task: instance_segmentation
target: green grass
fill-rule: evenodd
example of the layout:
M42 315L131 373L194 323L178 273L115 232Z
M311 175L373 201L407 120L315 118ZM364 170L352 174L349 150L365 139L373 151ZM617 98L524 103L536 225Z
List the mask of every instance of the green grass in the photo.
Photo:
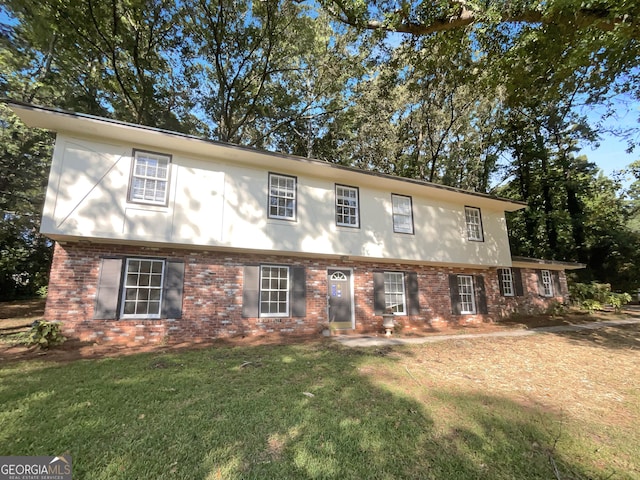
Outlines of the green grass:
M0 365L0 455L55 455L67 452L72 455L74 479L311 479L416 479L555 479L551 458L565 478L607 478L634 478L634 472L625 472L611 463L617 451L608 452L603 464L593 463L593 450L603 439L593 440L582 423L536 403L521 402L503 393L442 382L428 373L410 372L407 366L420 361L424 348L399 348L394 351L345 349L327 341L293 346L215 347L195 351L145 354L65 363L31 361ZM606 445L622 445L629 440L627 427L619 431L614 428L602 432ZM629 447L627 468L637 469L637 444ZM430 346L455 352L454 347Z

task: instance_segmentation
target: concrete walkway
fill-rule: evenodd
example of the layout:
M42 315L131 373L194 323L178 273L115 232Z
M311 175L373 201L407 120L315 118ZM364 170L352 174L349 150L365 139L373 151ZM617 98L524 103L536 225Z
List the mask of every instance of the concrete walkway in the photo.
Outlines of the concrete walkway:
M419 337L377 336L367 336L363 335L355 336L339 336L333 338L345 346L354 347L363 347L393 345L419 344L440 342L450 340L470 339L492 337L519 337L535 335L541 333L548 333L574 331L589 330L593 330L606 327L635 324L640 324L640 316L635 318L607 321L603 321L571 325L566 325L534 328L530 329L516 329L487 333L454 334L452 335L432 335Z

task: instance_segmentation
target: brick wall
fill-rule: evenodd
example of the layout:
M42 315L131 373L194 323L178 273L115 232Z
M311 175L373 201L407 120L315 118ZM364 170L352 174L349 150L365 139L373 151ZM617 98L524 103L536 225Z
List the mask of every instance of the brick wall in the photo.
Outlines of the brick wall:
M562 297L547 299L538 296L536 270L522 269L525 297L504 297L499 294L497 269L467 269L368 262L343 261L336 259L311 259L271 255L246 254L184 249L139 247L104 244L80 243L56 244L45 313L47 320L62 321L65 335L85 341L125 344L147 344L208 341L214 338L268 334L299 335L318 335L327 321L327 268L349 268L353 270L356 332L380 332L382 317L374 315L373 270L415 271L418 275L420 315L396 317L406 331L427 332L453 325L463 325L495 320L512 313L546 309L552 300L563 301ZM181 319L142 320L138 319L100 320L93 319L101 257L107 256L144 256L179 259L185 261L185 278ZM271 263L305 267L307 288L305 318L242 318L243 268L245 264ZM488 315L452 315L448 276L452 274L483 274L487 299ZM561 283L566 287L564 272L560 272Z

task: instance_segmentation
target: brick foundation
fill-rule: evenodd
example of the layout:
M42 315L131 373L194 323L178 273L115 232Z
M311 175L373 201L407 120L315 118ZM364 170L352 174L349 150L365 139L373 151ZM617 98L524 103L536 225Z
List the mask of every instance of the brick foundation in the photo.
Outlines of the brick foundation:
M444 267L317 259L268 255L229 253L190 249L156 248L104 244L56 243L45 314L47 320L63 322L64 335L86 341L122 344L149 344L209 341L216 338L270 334L318 336L327 321L327 268L349 268L353 270L355 306L355 332L381 332L381 316L374 315L373 270L415 271L418 275L420 315L395 317L406 331L427 332L446 327L492 321L516 312L545 311L553 301L566 302L564 297L544 298L537 295L536 270L522 269L525 297L504 297L499 294L497 269L465 269ZM109 256L142 256L182 259L185 263L182 317L178 319L140 320L93 320L100 264L100 258ZM305 267L307 288L305 318L242 318L243 268L245 264L271 263ZM483 274L488 308L487 315L452 315L448 276L452 274ZM561 270L560 279L563 293L567 291L565 275Z

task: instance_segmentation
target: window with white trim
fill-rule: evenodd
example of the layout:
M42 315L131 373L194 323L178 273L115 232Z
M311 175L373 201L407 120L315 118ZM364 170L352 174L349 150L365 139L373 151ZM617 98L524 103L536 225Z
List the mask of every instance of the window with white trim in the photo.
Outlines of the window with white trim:
M392 194L392 205L393 227L395 233L404 233L413 234L414 230L412 212L412 200L410 196L407 196Z
M504 296L514 296L515 294L513 279L513 274L511 268L505 268L501 270L501 277L500 279L502 287L502 291Z
M359 199L358 188L340 185L336 185L335 189L336 207L336 224L339 226L354 227L359 228Z
M125 269L125 276L123 284L121 314L121 318L160 318L165 264L164 260L133 258L127 258Z
M458 281L458 291L460 298L460 314L475 314L476 312L475 296L474 289L473 277L469 275L458 275L457 279Z
M142 151L134 151L134 155L129 190L129 201L159 205L166 205L168 197L168 185L171 156Z
M543 296L548 297L553 296L553 292L552 279L551 274L549 270L542 270L541 275L543 291Z
M467 234L467 239L473 241L484 241L483 234L481 215L480 209L473 207L465 207L465 215Z
M273 218L289 220L296 220L296 177L289 176L272 173L269 173L269 210L268 214L269 218Z
M385 307L397 315L406 315L406 302L405 289L404 274L401 272L384 272L384 283L385 303Z
M285 266L277 266L263 265L260 269L260 308L259 312L260 316L285 317L289 315L289 267Z

